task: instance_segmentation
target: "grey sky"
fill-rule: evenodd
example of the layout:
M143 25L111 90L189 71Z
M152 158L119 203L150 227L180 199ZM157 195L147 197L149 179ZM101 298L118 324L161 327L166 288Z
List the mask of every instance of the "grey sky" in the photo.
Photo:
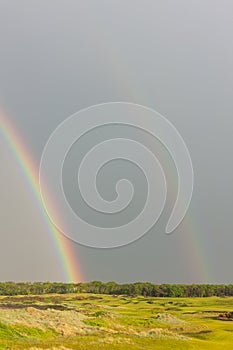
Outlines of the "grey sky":
M232 132L233 128L233 47L232 43L233 23L233 4L231 0L121 1L23 0L19 1L1 0L0 5L0 40L1 44L0 69L0 90L1 102L28 146L38 167L43 148L49 136L56 126L67 117L80 109L94 104L111 101L128 101L154 108L173 123L186 141L193 161L195 176L194 193L188 215L173 235L167 236L162 232L173 203L168 203L164 214L156 227L138 241L122 248L103 250L89 248L73 244L86 280L115 280L120 282L142 280L157 282L204 282L225 283L232 282L233 200ZM1 213L0 258L0 280L60 280L62 276L55 252L37 213L37 208L31 204L31 192L25 189L25 182L8 150L0 140L1 153L0 209ZM153 149L162 156L168 179L175 182L173 165L169 166L169 159L159 144L155 143ZM135 171L126 168L130 177ZM68 182L67 192L72 191ZM140 181L139 173L135 181ZM142 199L143 191L138 196Z

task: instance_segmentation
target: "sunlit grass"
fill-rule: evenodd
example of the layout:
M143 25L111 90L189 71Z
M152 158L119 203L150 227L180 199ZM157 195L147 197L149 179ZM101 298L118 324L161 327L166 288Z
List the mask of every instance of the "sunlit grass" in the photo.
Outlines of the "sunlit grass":
M168 298L136 297L105 295L77 294L55 295L32 296L0 297L0 349L28 350L51 349L57 350L78 349L84 350L111 349L127 350L136 349L148 350L152 349L161 350L170 349L174 350L178 349L233 350L233 321L220 320L219 315L225 312L233 311L233 298L219 298L215 297L207 298Z

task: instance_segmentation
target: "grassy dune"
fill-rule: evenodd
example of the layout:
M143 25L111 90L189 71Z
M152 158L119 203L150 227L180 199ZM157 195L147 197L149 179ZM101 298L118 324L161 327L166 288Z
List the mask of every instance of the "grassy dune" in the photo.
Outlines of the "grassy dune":
M103 349L120 349L124 350L135 349L174 349L233 350L233 319L228 317L233 310L233 298L154 298L102 295L80 294L67 295L20 296L14 297L0 297L0 349L20 349L24 350L55 349L63 350L76 349L90 350Z

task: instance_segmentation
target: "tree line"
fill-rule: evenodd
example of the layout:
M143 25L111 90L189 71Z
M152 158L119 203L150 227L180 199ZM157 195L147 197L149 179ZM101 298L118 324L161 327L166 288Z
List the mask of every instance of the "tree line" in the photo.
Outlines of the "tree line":
M15 295L36 295L57 293L57 294L80 293L108 294L117 295L122 295L135 296L139 295L151 297L204 297L219 296L217 297L233 296L233 284L225 285L201 284L154 284L145 282L141 282L126 284L119 284L115 282L109 282L105 283L98 281L92 281L94 282L80 283L69 283L47 282L22 283L10 282L0 282L0 295L12 296Z

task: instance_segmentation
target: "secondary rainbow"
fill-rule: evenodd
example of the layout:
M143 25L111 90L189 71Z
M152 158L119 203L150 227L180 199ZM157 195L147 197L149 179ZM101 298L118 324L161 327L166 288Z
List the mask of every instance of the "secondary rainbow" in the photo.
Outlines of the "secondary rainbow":
M20 170L30 186L30 189L34 199L35 204L39 210L40 215L48 232L53 244L55 244L58 260L60 261L63 275L66 282L79 282L83 280L78 261L72 246L72 243L60 233L52 223L46 213L41 199L38 175L38 169L29 151L10 119L5 113L1 112L0 115L0 133L10 149L19 166Z

